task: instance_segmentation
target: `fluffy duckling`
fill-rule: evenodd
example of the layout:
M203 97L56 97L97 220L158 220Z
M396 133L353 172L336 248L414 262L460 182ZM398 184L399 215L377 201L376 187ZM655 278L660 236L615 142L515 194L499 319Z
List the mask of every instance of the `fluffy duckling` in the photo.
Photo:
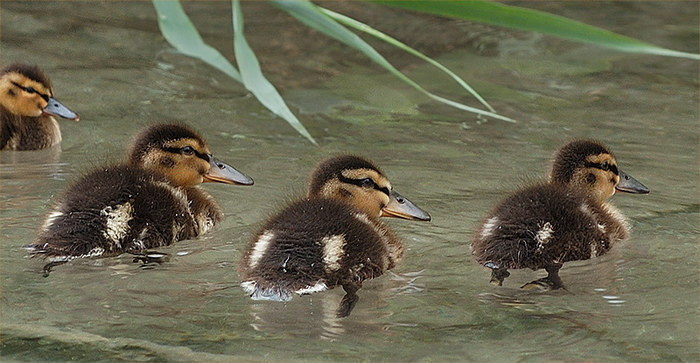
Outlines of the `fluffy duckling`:
M23 64L11 64L0 71L0 150L37 150L51 147L61 142L61 134L59 124L53 116L79 121L79 116L55 99L50 79L37 67Z
M341 317L349 315L358 299L356 293L364 280L377 277L395 266L404 253L404 248L400 240L378 218L384 216L415 220L430 221L430 215L395 192L386 176L370 161L354 156L344 155L323 160L312 175L307 197L292 203L265 222L247 248L239 265L243 289L255 300L289 301L294 293L302 295L323 291L341 285L346 292L337 314Z
M477 262L492 270L491 282L501 286L505 278L509 276L507 269L530 268L534 270L544 268L549 276L522 286L548 289L563 288L558 272L564 262L590 259L607 253L613 244L628 237L630 227L624 216L612 205L605 201L617 191L644 194L650 192L645 186L619 169L615 158L608 148L598 142L590 140L575 140L562 147L555 155L548 182L525 188L508 197L495 207L478 230L471 246L473 255Z
M196 237L210 230L222 217L222 212L213 197L198 187L201 182L218 182L230 184L253 185L253 180L230 166L214 158L205 140L195 131L185 126L174 124L158 124L146 128L137 135L129 150L127 163L100 168L82 177L69 187L56 207L47 217L36 241L29 247L33 255L46 257L53 263L44 268L47 274L51 266L82 257L114 256L125 252L139 254L149 249L169 245L177 241Z

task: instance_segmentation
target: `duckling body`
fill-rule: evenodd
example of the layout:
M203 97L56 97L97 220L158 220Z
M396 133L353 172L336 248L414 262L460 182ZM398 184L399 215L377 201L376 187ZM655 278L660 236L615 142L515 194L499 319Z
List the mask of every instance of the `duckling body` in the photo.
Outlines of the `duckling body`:
M139 135L131 148L129 161L123 164L105 167L86 174L69 187L55 209L48 216L36 241L31 247L33 254L45 257L54 262L62 262L81 257L114 256L125 252L140 253L150 249L168 245L180 240L194 238L210 230L222 217L221 209L213 198L198 186L203 180L212 178L224 183L252 184L252 180L229 166L214 159L204 141L195 131L180 125L155 125L146 129Z
M271 219L264 225L252 250L241 263L249 269L244 284L247 292L255 299L266 299L284 301L291 299L291 293L302 294L322 291L341 285L361 284L364 280L380 276L395 266L403 254L405 248L383 223L372 219L357 209L332 199L324 198L302 200L292 204ZM314 221L309 224L302 221Z
M544 268L548 273L547 277L525 285L556 289L563 287L558 271L565 262L589 259L607 253L614 243L628 238L630 227L623 214L605 200L617 190L635 193L648 193L648 189L640 183L618 169L616 159L604 145L591 140L578 140L565 145L555 157L549 181L524 188L507 197L492 210L477 231L472 247L472 252L477 262L492 270L492 282L500 286L509 274L508 269L529 268L535 270Z
M50 79L37 67L21 64L13 64L4 68L0 72L0 150L37 150L51 147L61 142L61 134L59 125L54 116L58 116L79 121L78 115L64 106L54 98Z
M356 292L365 280L380 276L395 266L404 253L403 243L378 219L381 215L420 220L430 220L429 215L393 191L389 182L381 171L367 160L354 156L344 155L329 159L321 163L312 177L310 190L307 197L292 203L264 223L246 250L239 265L243 288L253 299L287 301L292 298L292 294L308 294L328 290L340 285L347 291L338 311L338 316L348 316L357 300Z

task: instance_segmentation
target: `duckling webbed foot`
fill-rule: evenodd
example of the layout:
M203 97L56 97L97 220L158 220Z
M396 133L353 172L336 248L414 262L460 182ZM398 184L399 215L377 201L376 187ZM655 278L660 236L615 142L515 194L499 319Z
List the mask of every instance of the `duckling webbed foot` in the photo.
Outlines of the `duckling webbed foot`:
M362 286L361 283L355 282L343 284L343 287L347 294L342 298L336 313L336 317L343 318L349 316L358 301L359 297L356 292Z
M154 264L161 264L169 261L170 256L168 254L154 251L146 251L142 252L129 252L134 256L133 263L142 262L142 267L146 267L151 266Z
M42 274L43 277L48 277L53 267L64 264L68 261L66 260L62 260L60 261L53 261L48 263L43 267Z
M491 269L491 276L490 283L494 284L498 286L502 286L504 279L510 276L510 274L507 270L507 268L504 268L491 262L487 262L484 266Z
M545 267L545 269L548 273L548 276L531 282L524 285L520 288L529 289L539 289L544 291L561 289L565 289L565 288L558 274L559 269L562 267L562 264L556 264Z

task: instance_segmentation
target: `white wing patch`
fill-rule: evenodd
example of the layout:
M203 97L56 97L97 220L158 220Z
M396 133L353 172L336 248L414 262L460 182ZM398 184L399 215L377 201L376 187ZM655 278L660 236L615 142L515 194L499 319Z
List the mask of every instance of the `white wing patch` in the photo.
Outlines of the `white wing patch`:
M334 236L326 237L322 238L321 241L323 245L323 257L324 267L327 272L330 272L339 270L341 266L339 262L345 253L344 248L346 242L343 235L332 235Z
M480 234L481 239L483 240L490 237L493 233L494 229L497 227L499 222L498 218L494 216L486 221L483 226L482 230Z
M60 210L56 210L52 212L51 212L44 222L42 229L45 231L49 229L52 226L55 219L63 215L63 214Z
M536 244L537 251L541 251L551 238L553 234L554 230L550 222L546 222L537 232L534 237Z
M262 257L263 257L275 235L272 231L265 231L258 239L255 244L249 258L249 266L251 269L256 267Z
M106 227L102 234L106 239L111 241L115 244L117 248L121 248L121 241L125 238L128 233L130 228L128 222L132 220L133 216L133 206L128 202L113 207L108 206L101 210L101 215L106 217Z

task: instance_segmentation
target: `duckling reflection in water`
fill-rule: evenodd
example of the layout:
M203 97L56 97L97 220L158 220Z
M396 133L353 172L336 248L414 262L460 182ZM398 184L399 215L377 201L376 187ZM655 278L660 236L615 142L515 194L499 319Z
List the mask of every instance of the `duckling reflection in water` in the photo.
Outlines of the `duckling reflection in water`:
M342 318L350 314L358 298L356 293L364 280L377 277L394 267L404 253L404 245L378 218L384 216L413 220L430 221L430 215L394 191L387 177L372 162L356 156L343 155L330 158L320 163L312 175L307 197L292 203L265 222L243 254L239 267L244 290L255 300L289 301L294 293L301 295L325 291L339 285L343 287L346 293L336 314Z
M150 249L169 245L180 240L195 238L207 232L222 219L221 209L212 196L197 186L203 182L217 182L229 184L252 185L254 181L230 166L214 158L206 142L198 133L186 126L174 124L158 124L146 128L137 135L128 152L128 160L122 164L104 167L86 174L69 187L55 208L46 219L36 241L28 247L33 255L48 258L51 263L45 267L46 275L53 265L64 263L75 258L116 256L125 252L140 255L139 260L155 256L144 252Z
M562 147L555 155L548 182L530 186L516 192L497 205L479 228L471 246L473 255L477 262L492 270L491 282L501 286L505 278L510 275L507 269L529 268L535 270L544 268L548 273L547 277L534 281L523 286L528 288L557 289L564 287L558 273L564 262L590 259L607 253L614 243L628 238L630 227L622 213L606 201L617 191L639 194L650 193L646 187L619 169L615 158L608 148L598 142L590 140L575 140Z
M59 125L54 116L79 121L79 116L55 99L50 79L37 67L23 64L12 64L0 70L0 150L37 150L51 147L61 142L61 134Z

